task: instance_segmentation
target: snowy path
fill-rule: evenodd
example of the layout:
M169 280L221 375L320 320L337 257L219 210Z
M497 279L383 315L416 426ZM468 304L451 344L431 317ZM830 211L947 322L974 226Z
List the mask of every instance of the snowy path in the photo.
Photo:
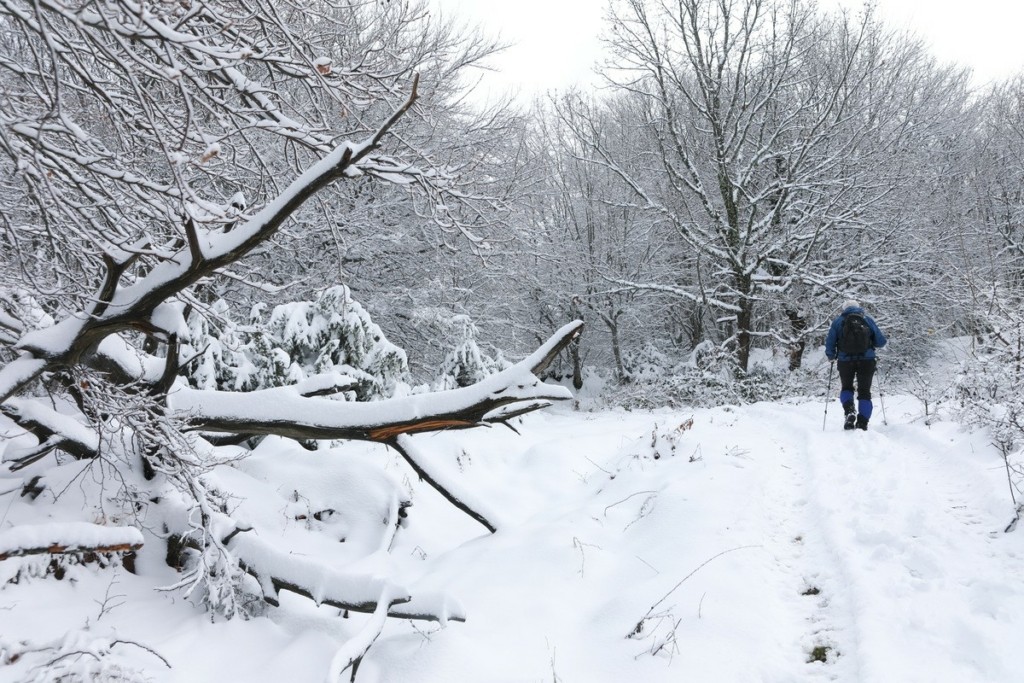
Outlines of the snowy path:
M763 404L690 413L567 415L549 416L496 448L492 435L476 435L465 451L481 453L463 474L502 508L516 507L518 520L492 538L483 537L433 558L431 582L450 585L465 603L471 620L415 641L396 635L377 646L378 680L587 681L649 680L746 681L1024 681L1024 592L1019 581L1024 540L1020 533L1003 534L1011 508L1000 463L981 438L950 424L922 425L912 399L888 398L889 426L878 417L869 432L843 433L836 417L823 433L821 404ZM678 434L675 455L667 455L664 437L657 447L664 457L653 459L653 433ZM625 637L646 614L640 635ZM692 414L693 428L676 430Z
M854 443L840 453L834 448L835 436L824 436L811 442L819 457L811 458L810 478L814 491L810 504L822 520L827 539L845 570L848 592L855 601L854 624L861 680L894 680L1003 681L1020 680L1019 661L1007 660L1007 653L1018 653L1024 642L1021 625L1024 597L1019 580L1022 545L1018 536L1000 533L1009 520L1008 494L994 498L992 471L984 470L999 463L984 461L969 451L970 443L948 426L934 430L897 425L853 437Z

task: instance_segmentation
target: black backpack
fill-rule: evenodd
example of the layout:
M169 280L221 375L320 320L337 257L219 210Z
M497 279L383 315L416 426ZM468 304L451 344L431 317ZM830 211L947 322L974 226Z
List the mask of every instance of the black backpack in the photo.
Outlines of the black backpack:
M840 352L852 356L863 355L873 347L873 332L862 315L855 313L849 313L844 318L840 331L838 341L838 348Z

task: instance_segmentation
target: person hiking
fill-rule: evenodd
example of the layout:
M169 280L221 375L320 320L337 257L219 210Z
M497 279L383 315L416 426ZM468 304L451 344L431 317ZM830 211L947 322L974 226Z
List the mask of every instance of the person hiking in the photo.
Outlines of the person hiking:
M866 315L858 300L849 299L844 302L841 314L831 323L825 342L825 353L828 359L836 362L841 384L839 399L844 410L844 430L858 429L866 430L872 413L871 386L876 367L875 349L884 347L888 341L873 319ZM854 385L856 381L857 403L854 407Z

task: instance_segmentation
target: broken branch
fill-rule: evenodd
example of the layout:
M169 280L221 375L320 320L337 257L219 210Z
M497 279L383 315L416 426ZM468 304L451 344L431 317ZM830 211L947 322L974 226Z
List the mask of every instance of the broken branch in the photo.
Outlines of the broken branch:
M139 550L143 545L143 539L139 530L133 527L109 527L81 522L20 525L0 532L0 561L15 557L42 554L104 553L125 553Z

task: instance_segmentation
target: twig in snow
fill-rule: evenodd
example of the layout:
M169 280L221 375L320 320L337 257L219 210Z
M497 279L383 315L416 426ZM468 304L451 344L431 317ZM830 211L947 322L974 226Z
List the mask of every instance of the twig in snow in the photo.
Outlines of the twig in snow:
M648 562L642 558L638 556L635 556L636 558L650 568L657 574L660 574L660 571L658 570L652 565Z
M609 476L609 478L614 479L616 475L612 472L604 468L599 465L593 460L587 456L586 460L592 464L595 467L603 472Z
M623 531L627 530L634 524L648 515L653 507L654 502L657 498L657 494L655 493L648 496L643 502L637 514L637 517L624 527Z
M573 547L580 551L581 559L581 566L578 572L581 577L584 577L585 561L584 546L601 549L599 546L582 542L577 537L573 537Z
M99 605L100 610L97 616L97 621L101 620L104 616L112 611L126 602L126 595L122 594L111 595L111 591L118 582L117 575L115 574L108 585L103 600L93 600Z
M1009 454L1009 445L1002 443L995 443L1003 458L1010 491L1011 499L1015 509L1015 516L1004 530L1004 534L1015 530L1024 509L1024 504L1019 504L1016 499L1014 483L1012 478L1013 470L1010 463Z
M644 494L652 494L656 496L657 492L652 490L648 490L644 491L639 491L632 494L623 499L611 504L605 507L604 514L606 516L609 509L627 501L636 496Z
M1004 530L1004 533L1008 533L1014 531L1021 517L1022 513L1024 513L1024 504L1016 506L1015 516Z
M552 677L552 683L560 683L562 679L558 676L556 668L556 656L557 648L552 648L549 641L547 644L549 649L551 652L551 658L550 658Z
M746 545L737 547L723 551L707 559L688 574L663 596L652 605L644 616L638 622L631 633L626 636L629 638L635 637L643 632L645 621L653 615L655 609L661 604L676 590L684 583L701 569L716 559L730 553L743 549L758 548L763 546L757 545Z

